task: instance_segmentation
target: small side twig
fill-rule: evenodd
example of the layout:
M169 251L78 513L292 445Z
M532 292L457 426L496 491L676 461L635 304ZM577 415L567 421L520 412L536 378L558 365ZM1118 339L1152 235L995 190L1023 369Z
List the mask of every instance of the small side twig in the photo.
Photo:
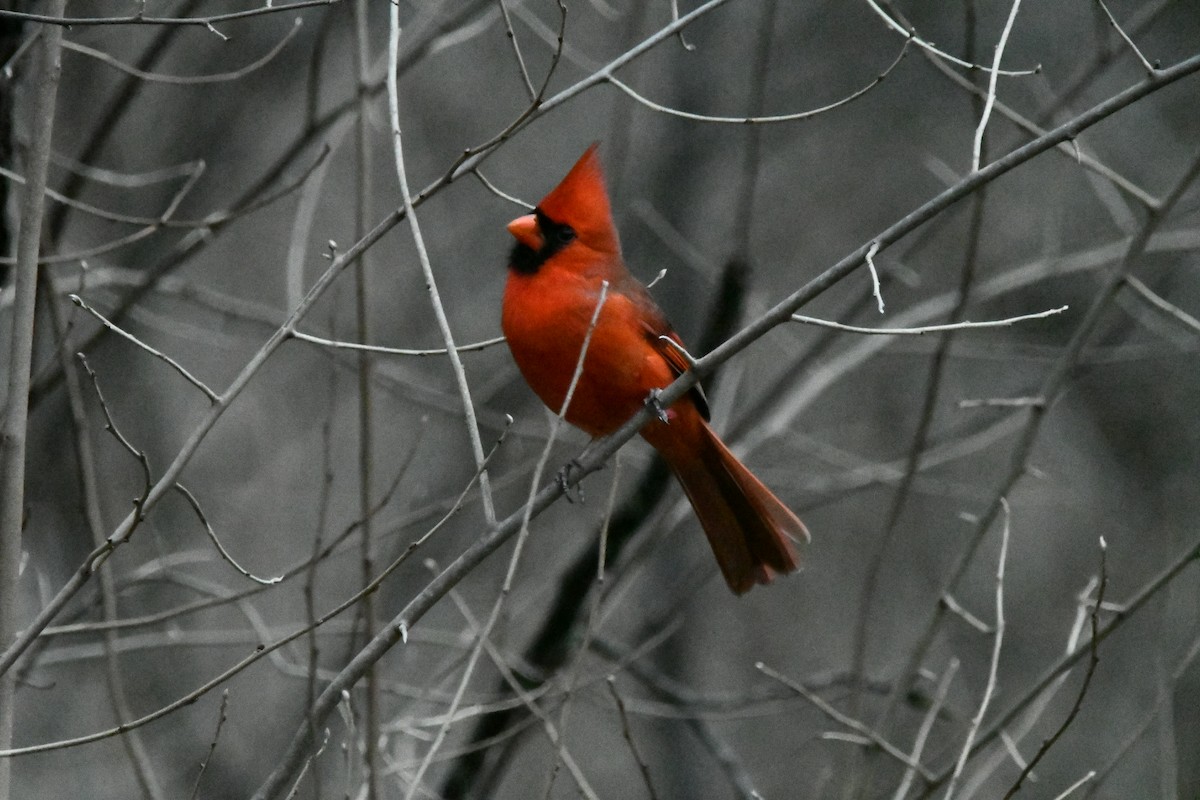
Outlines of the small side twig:
M677 31L677 39L685 51L692 52L696 50L696 46L686 40L683 29L681 29ZM678 0L670 0L671 11L672 17L672 21L678 21L680 15L679 12Z
M844 106L864 96L881 83L901 62L907 54L911 38L905 42L898 56L881 72L865 85L851 93L837 100L818 107L797 112L775 115L747 116L725 116L698 114L662 105L640 94L631 87L610 74L605 77L606 81L643 106L660 113L696 122L727 124L773 124L806 120Z
M1010 800L1020 788L1025 778L1059 739L1075 719L1082 705L1099 661L1098 653L1099 639L1099 612L1103 602L1108 579L1106 558L1107 554L1107 544L1104 538L1099 537L1100 555L1099 581L1096 598L1090 617L1091 638L1089 644L1089 659L1083 682L1069 713L1057 730L1044 741L1034 756L1024 768L1012 786L1004 796L1004 800Z
M398 7L392 3L390 7L388 51L388 68L386 84L393 160L401 194L404 212L416 250L425 285L441 337L446 348L462 404L464 419L476 466L482 467L485 456L474 406L465 370L459 357L445 307L441 299L436 279L415 210L415 204L408 182L401 131L397 69L399 54L400 27ZM482 505L488 525L496 524L496 517L488 473L484 470L479 475Z
M919 763L926 743L933 726L944 704L950 685L958 671L961 662L956 658L951 658L939 680L932 703L918 730L911 756L912 761ZM909 766L905 771L903 778L894 795L892 800L904 800L915 776L915 770Z
M478 167L470 171L489 191L498 197L522 208L527 211L533 209L534 205L501 190L485 177Z
M1097 774L1095 770L1091 770L1083 776L1061 793L1054 798L1054 800L1064 800L1085 784L1093 779Z
M76 294L70 294L69 299L76 305L89 313L108 329L130 341L150 354L166 363L205 395L211 403L215 404L219 402L219 396L202 381L195 376L175 360L147 344L110 321L102 314L90 306Z
M803 697L832 719L866 738L870 743L907 767L914 770L928 781L931 777L928 769L881 736L878 732L862 722L845 714L800 683L780 673L761 662L756 662L755 667L759 671L786 686Z
M137 460L142 470L144 486L140 499L134 501L140 512L149 493L153 482L148 458L144 451L138 449L125 437L116 425L100 388L97 376L83 353L77 353L77 357L80 361L92 384L100 406L105 422L105 430L113 436L123 448Z
M1152 290L1143 282L1135 276L1127 275L1125 279L1126 284L1151 305L1155 308L1183 325L1194 333L1200 333L1200 320L1165 299L1160 295Z
M497 0L501 13L506 35L511 45L528 98L532 101L537 95L532 83L520 46L516 38L509 11L503 0Z
M991 700L995 693L999 661L1005 628L1004 611L1004 577L1010 534L1011 511L1007 499L1002 496L1001 501L1005 518L1001 530L1001 542L996 575L996 616L993 647L986 687L978 709L973 718L945 794L945 800L951 800L959 778L971 753L973 743Z
M981 633L986 635L994 632L994 628L983 621L973 614L959 603L952 594L947 592L941 596L940 602L945 606L947 610L964 620L967 624Z
M1020 0L1013 0L1012 6L998 42L995 47L993 63L989 71L989 81L985 103L975 134L973 144L971 166L971 172L977 172L980 168L984 134L996 99L996 87L1002 56L1015 21L1020 5Z
M222 558L243 576L257 583L267 586L277 584L283 580L282 576L271 578L261 578L253 574L241 566L226 549L220 541L193 493L182 484L177 482L174 487L187 501L201 522L208 537L215 547Z
M1004 319L978 322L964 321L955 323L904 328L877 328L854 326L793 313L791 319L797 322L849 332L865 334L886 335L923 335L929 333L968 329L1007 327L1025 321L1046 318L1067 311L1070 306L1065 305L1040 312L1016 316ZM878 278L871 263L875 295L878 300L881 314L883 312L883 302L878 290Z
M201 764L190 795L191 800L197 798L201 781L217 746L223 726L227 719L227 706L229 698L229 690L225 689L222 693L218 716L218 721L207 753Z
M1046 405L1044 398L1039 396L983 398L966 398L958 401L958 409L964 409L986 407L1016 408L1039 407Z
M889 28L900 34L909 38L912 42L940 60L945 60L971 70L983 70L987 67L954 56L936 47L933 43L919 37L911 27L906 28L890 15L874 0L866 0L867 3ZM1016 77L1037 74L1040 70L1040 66L1029 70L1000 70L997 65L996 74L1008 77Z
M651 800L657 800L658 796L654 788L646 761L639 751L632 735L627 712L624 702L616 687L616 675L608 675L605 682L618 710L620 716L623 736L638 767L644 783Z
M177 85L203 85L238 80L262 68L275 58L292 39L298 34L303 23L302 18L297 17L290 31L264 55L245 66L229 72L206 75L182 76L149 72L123 62L107 53L73 41L63 41L63 48L94 58L120 71L144 81Z
M445 355L449 352L447 348L419 349L398 348L329 339L294 330L290 332L292 338L328 348L349 350L387 355L424 357L438 355ZM504 342L505 338L501 336L489 339L457 346L453 349L458 353L480 351Z
M867 251L864 257L869 271L872 282L872 291L877 303L880 315L884 313L884 302L881 291L880 281L877 269L874 262L874 256L878 253L880 246L879 241L873 241Z
M1126 31L1122 28L1108 8L1104 0L1095 0L1111 25L1125 42L1143 65L1148 74L1154 75L1159 71L1157 67L1146 58Z

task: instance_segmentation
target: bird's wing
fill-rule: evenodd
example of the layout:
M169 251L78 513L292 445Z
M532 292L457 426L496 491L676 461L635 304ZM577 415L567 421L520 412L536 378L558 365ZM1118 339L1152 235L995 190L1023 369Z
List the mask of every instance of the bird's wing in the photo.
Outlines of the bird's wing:
M681 375L690 368L689 356L681 339L647 289L631 275L629 279L616 288L638 308L640 320L648 340L656 351L667 363L675 375ZM688 393L705 420L710 418L709 404L701 386L698 382ZM659 337L665 337L669 342Z

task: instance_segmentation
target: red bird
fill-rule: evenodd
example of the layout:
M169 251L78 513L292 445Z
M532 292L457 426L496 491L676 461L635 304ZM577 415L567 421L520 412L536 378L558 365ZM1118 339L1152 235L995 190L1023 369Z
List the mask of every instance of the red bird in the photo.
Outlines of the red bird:
M507 227L517 241L511 253L502 311L502 329L517 365L529 386L556 413L561 409L601 295L603 280L610 284L584 358L582 373L564 418L594 437L608 436L642 408L653 390L664 388L688 368L687 358L661 337L683 344L645 287L631 275L624 263L595 144L590 147L565 177L530 214L513 220ZM699 386L645 426L640 434L663 456L684 489L705 532L726 582L737 595L798 568L794 541L809 538L804 524L731 453L708 424L708 406Z

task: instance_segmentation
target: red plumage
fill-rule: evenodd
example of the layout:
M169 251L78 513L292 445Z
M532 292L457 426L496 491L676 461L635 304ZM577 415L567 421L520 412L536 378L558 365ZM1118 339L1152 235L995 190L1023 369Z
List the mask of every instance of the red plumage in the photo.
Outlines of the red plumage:
M517 241L511 256L501 324L516 363L529 386L555 413L561 408L606 279L610 285L587 350L580 379L565 418L594 437L608 435L641 409L651 391L668 385L688 367L680 352L659 338L664 336L683 344L643 285L630 274L624 263L595 144L530 214L516 219L507 226ZM730 452L706 421L707 407L698 389L668 408L668 421L652 420L640 434L665 458L690 500L730 589L739 594L798 567L795 542L809 538L803 523Z

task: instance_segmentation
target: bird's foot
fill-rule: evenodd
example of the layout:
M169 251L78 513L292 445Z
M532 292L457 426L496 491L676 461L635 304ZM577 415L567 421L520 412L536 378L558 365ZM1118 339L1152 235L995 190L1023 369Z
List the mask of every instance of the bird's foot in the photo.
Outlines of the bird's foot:
M656 417L664 424L669 424L670 418L667 409L662 405L661 399L662 389L655 388L650 391L645 403L653 412Z
M564 495L569 503L576 503L576 498L572 496L572 491L576 495L580 504L585 504L585 495L581 483L571 484L571 471L581 469L581 466L577 459L572 459L561 468L556 476L556 480Z

